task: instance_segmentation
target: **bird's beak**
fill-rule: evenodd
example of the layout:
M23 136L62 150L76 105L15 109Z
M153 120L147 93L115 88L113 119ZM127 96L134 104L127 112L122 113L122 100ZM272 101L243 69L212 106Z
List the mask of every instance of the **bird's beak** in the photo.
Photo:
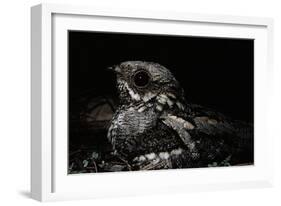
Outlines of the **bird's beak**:
M116 66L108 67L108 70L112 71L117 74L121 74L121 70L119 66L118 65L114 65Z

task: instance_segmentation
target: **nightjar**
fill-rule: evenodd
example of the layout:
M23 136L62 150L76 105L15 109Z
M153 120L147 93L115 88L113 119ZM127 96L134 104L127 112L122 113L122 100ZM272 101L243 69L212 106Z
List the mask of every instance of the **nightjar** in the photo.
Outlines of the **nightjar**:
M215 111L187 102L182 88L169 69L157 63L138 61L128 61L110 68L117 74L117 87L119 94L119 106L114 115L110 123L107 136L116 154L124 159L136 169L184 168L191 167L222 166L226 165L249 164L253 164L253 126L250 124L233 120Z

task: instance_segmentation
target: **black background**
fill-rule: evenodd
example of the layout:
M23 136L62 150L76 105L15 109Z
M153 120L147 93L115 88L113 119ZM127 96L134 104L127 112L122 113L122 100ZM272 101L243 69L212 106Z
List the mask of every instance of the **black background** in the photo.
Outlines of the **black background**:
M249 122L253 122L253 110L254 52L254 40L237 39L194 37L149 35L110 33L87 32L69 31L69 83L70 111L72 107L71 98L78 98L86 92L95 90L95 93L103 94L116 95L115 84L115 76L105 69L123 61L134 60L149 61L156 62L170 69L185 91L186 98L189 102L198 104L212 108L225 114L235 119L243 120Z

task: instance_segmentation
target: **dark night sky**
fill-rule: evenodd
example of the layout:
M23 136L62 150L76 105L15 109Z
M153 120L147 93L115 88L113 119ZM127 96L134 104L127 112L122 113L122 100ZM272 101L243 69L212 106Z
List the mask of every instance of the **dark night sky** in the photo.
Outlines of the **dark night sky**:
M133 60L152 61L163 65L171 70L178 81L185 90L186 95L186 99L190 102L206 106L221 112L233 118L253 122L253 103L254 41L250 40L214 38L171 36L147 35L111 33L81 32L69 31L69 97L78 97L86 91L91 90L101 94L115 94L115 82L114 75L108 72L105 68L124 61Z

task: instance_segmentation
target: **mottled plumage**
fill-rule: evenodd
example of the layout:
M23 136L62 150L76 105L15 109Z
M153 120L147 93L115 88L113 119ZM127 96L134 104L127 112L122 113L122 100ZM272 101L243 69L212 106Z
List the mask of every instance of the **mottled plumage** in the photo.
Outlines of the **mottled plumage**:
M200 167L209 166L215 163L218 165L253 163L253 129L251 125L241 122L231 120L221 114L199 106L187 103L185 99L184 92L179 83L168 69L156 63L137 61L128 61L112 68L116 73L120 104L111 121L107 136L116 154L135 165L137 169L181 168L186 167Z

